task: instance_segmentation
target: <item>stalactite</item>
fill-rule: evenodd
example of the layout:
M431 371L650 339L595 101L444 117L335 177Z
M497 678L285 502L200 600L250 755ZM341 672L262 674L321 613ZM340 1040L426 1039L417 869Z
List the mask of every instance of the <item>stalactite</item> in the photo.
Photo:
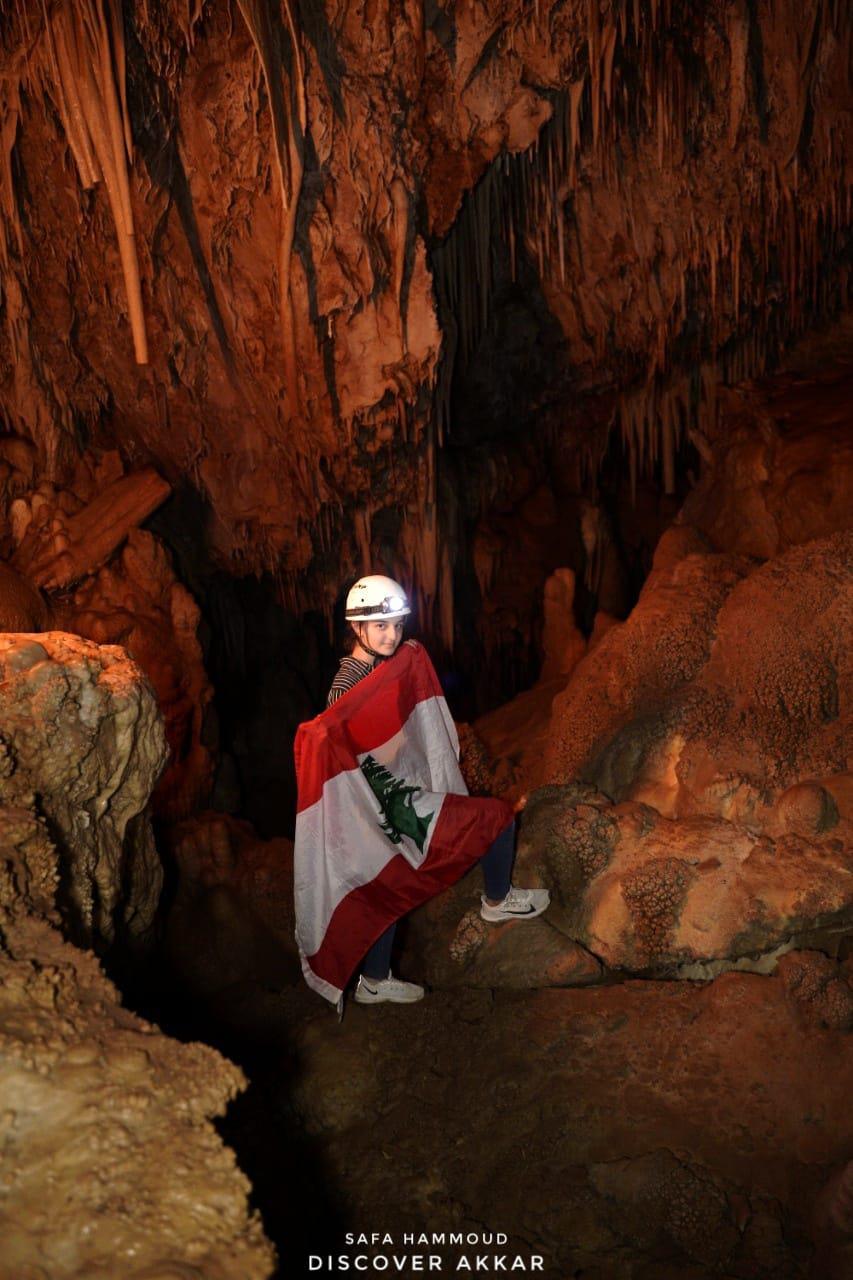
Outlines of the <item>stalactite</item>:
M596 362L605 359L609 331L581 250L581 227L574 207L577 248L566 223L567 195L592 201L597 182L620 190L626 241L633 245L654 323L648 371L641 387L623 395L618 412L634 488L645 470L659 471L665 491L674 490L676 456L683 433L700 442L712 436L717 406L713 381L749 378L762 370L769 348L794 335L844 281L821 272L820 263L835 252L834 230L848 222L851 193L843 150L835 154L833 138L824 147L821 174L812 173L807 194L799 181L797 150L787 172L771 153L759 165L756 186L743 191L740 208L727 208L716 217L694 206L683 239L663 245L667 272L659 276L660 249L648 200L634 205L634 188L623 184L616 149L651 147L663 172L691 163L686 136L698 129L708 106L691 61L701 36L703 16L695 9L696 31L672 30L672 4L641 0L608 7L587 0L584 73L554 104L552 118L526 153L500 156L467 201L435 277L458 325L459 339L447 349L467 363L477 348L490 304L489 239L496 226L501 228L512 278L518 279L523 256L553 288L574 288ZM727 26L730 89L726 135L734 148L748 108L747 76L748 12L744 0L732 0ZM685 361L684 336L696 307L702 321L691 359L703 368L691 401L678 367ZM803 92L820 40L815 26L801 51ZM782 289L779 300L765 288L775 257L781 265ZM439 422L448 423L450 377L444 375ZM638 79L623 75L628 58ZM774 334L770 343L763 340L762 325ZM823 6L823 22L830 23L829 6Z
M117 235L136 361L143 365L149 361L128 167L132 146L125 88L123 18L118 0L65 0L46 20L47 76L84 189L104 180Z
M353 515L353 527L356 543L361 565L360 572L364 574L371 572L372 564L371 541L371 532L373 513L371 506L367 505L356 509Z
M12 153L16 139L20 116L20 86L17 80L11 77L4 81L0 98L0 264L3 268L3 274L0 278L0 291L4 292L4 279L9 266L9 235L14 239L14 247L19 257L23 257L23 236L17 204L15 198L12 171Z
M281 219L278 256L279 303L289 414L299 413L301 403L296 345L296 328L291 287L291 265L298 204L303 172L303 146L307 122L304 67L300 37L294 15L291 0L282 0L290 40L293 63L292 81L284 69L271 28L269 11L263 0L238 0L239 7L256 48L269 96L275 167L281 206Z
M400 322L400 333L404 354L406 349L406 330L405 319L402 313L402 295L409 211L409 194L405 184L399 177L391 181L390 191L392 204L393 239L392 244L392 274L391 285Z
M588 27L587 42L591 100L592 140L594 149L598 144L600 125L601 95L600 72L600 13L598 4L593 2L588 4Z

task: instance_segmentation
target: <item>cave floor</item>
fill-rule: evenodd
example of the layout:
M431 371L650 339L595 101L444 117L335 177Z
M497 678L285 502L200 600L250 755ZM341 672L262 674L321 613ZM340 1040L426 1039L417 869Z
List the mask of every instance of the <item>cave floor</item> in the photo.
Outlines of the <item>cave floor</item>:
M238 1156L253 1179L267 1230L277 1238L284 1274L310 1274L308 1256L406 1256L413 1275L412 1254L435 1255L445 1275L474 1271L478 1254L529 1270L538 1255L544 1276L607 1280L693 1280L703 1277L843 1276L843 1270L813 1271L813 1221L820 1190L851 1150L853 1062L848 1036L804 1023L778 978L730 972L707 984L634 981L594 988L504 992L466 990L431 993L420 1005L361 1008L349 1002L342 1023L306 992L264 997L266 1028L278 1021L281 1037L257 1071L241 1111ZM420 1233L505 1234L504 1246L417 1245ZM301 1134L304 1177L297 1193L292 1182L292 1134ZM358 1234L378 1233L382 1240L358 1250Z

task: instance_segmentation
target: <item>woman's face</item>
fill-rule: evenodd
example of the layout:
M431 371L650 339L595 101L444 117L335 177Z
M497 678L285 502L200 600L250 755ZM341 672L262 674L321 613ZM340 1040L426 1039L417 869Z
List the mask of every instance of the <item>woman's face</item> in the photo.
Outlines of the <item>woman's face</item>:
M361 624L361 630L358 634L360 639L368 646L384 657L389 657L395 652L401 641L403 630L403 623L402 618L390 621L371 621Z

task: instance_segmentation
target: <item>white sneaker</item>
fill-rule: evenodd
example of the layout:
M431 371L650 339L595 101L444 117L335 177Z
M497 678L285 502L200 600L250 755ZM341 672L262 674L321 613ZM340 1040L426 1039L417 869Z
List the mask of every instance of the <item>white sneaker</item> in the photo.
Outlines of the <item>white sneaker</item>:
M496 905L490 905L483 894L481 898L480 916L488 922L500 922L515 919L531 919L543 913L550 904L550 892L545 889L524 889L511 887L504 900Z
M385 1002L406 1003L413 1003L423 999L426 990L421 986L393 977L390 972L386 979L373 979L360 975L354 995L354 1002L368 1004Z

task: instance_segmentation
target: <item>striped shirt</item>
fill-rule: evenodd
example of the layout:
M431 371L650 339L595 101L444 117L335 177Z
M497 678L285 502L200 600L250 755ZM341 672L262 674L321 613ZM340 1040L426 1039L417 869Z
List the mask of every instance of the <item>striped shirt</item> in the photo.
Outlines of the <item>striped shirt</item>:
M341 661L338 671L332 683L327 699L327 707L332 706L344 693L348 691L371 672L376 664L363 661L350 656L345 656ZM376 659L377 663L385 659Z

